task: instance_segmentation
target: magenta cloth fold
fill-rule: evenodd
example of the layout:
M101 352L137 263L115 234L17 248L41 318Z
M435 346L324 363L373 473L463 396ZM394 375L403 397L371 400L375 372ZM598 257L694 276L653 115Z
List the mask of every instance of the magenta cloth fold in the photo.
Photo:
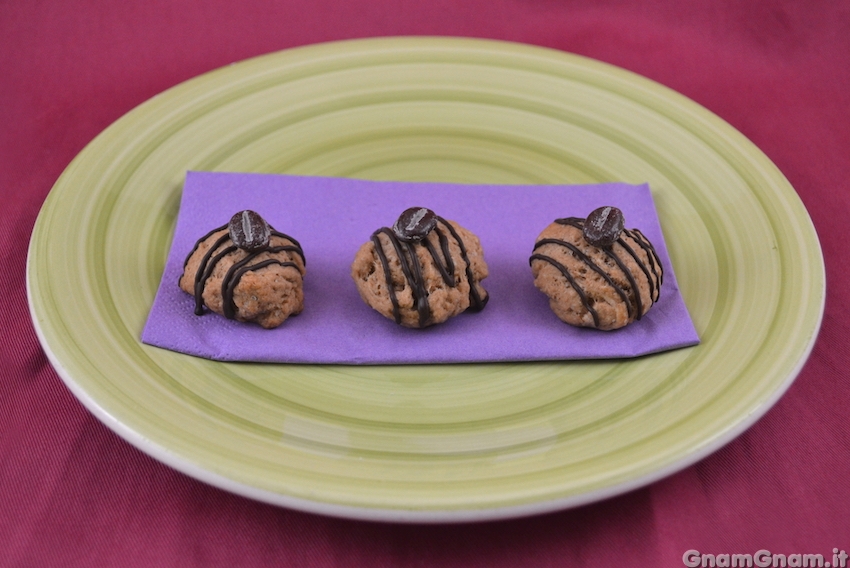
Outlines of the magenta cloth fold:
M698 344L698 336L678 289L648 185L613 183L567 186L478 185L408 182L382 182L335 178L236 173L188 172L172 245L159 289L142 335L143 343L213 360L332 364L417 364L522 361L634 357ZM603 205L615 205L623 211L627 228L638 228L654 243L665 270L660 299L642 319L622 329L612 332L575 328L558 320L548 307L548 299L534 287L528 260L538 233L557 217L582 216ZM440 325L419 330L404 328L376 313L362 301L349 274L355 253L377 227L391 226L403 210L412 206L428 207L446 219L453 219L479 236L491 274L482 282L491 299L481 313L466 312ZM192 297L177 287L184 261L197 239L244 208L258 211L274 227L300 241L307 259L304 311L273 330L230 320L210 312L196 317Z

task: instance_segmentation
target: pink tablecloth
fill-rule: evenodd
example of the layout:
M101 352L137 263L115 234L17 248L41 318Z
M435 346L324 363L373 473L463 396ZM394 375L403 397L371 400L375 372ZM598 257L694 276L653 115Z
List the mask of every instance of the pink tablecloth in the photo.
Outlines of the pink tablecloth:
M714 554L750 553L819 554L832 563L833 549L850 550L850 323L850 265L840 244L850 207L850 7L844 1L603 1L501 0L456 2L303 0L229 2L50 0L0 2L0 236L2 240L0 380L0 567L81 566L682 566L687 549ZM293 46L344 38L412 34L473 36L527 42L586 55L630 69L676 89L723 117L755 142L789 178L811 214L823 243L829 288L824 326L811 358L788 393L753 428L714 455L669 478L617 498L573 510L514 521L453 526L404 526L333 519L264 505L203 485L138 452L104 427L76 401L47 362L30 323L25 292L26 245L39 208L57 177L84 145L118 117L151 96L185 79L237 60Z

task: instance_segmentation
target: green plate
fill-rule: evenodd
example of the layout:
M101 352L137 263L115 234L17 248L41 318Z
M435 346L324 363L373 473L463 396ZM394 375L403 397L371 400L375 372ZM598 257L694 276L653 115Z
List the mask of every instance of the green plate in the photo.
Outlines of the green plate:
M32 235L27 272L32 318L49 358L71 391L105 424L141 450L191 476L242 495L297 509L355 518L406 521L457 521L513 517L579 505L639 487L687 466L729 442L757 420L792 383L813 346L823 312L825 285L822 255L812 223L793 188L762 152L724 121L683 96L629 72L582 57L536 47L483 40L436 38L383 38L317 45L276 53L232 65L180 84L136 108L100 134L67 168L45 202ZM702 342L698 347L627 361L376 367L229 364L207 361L143 345L138 340L163 269L177 215L182 181L187 170L266 172L377 179L488 183L587 183L617 180L651 184L673 265Z

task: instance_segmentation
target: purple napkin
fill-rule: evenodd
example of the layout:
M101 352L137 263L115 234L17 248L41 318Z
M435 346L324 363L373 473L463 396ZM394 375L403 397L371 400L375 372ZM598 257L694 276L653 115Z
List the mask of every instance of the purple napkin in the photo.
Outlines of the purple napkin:
M618 183L578 186L463 185L440 183L380 182L335 178L233 173L188 172L172 246L160 286L141 338L144 343L214 360L333 364L390 364L490 362L632 357L698 344L698 336L678 290L648 186ZM663 263L665 274L660 299L640 321L612 332L575 328L558 320L548 307L548 299L534 287L528 260L538 233L557 217L582 216L603 205L615 205L623 211L627 228L639 228L653 243ZM403 210L412 206L428 207L446 219L453 219L479 236L491 275L482 282L491 299L482 313L463 313L444 324L420 330L403 328L369 308L360 298L349 272L355 253L377 227L391 226ZM217 314L193 315L193 298L176 286L184 260L198 238L228 221L235 211L255 209L275 228L300 240L307 262L304 311L273 330L229 320Z

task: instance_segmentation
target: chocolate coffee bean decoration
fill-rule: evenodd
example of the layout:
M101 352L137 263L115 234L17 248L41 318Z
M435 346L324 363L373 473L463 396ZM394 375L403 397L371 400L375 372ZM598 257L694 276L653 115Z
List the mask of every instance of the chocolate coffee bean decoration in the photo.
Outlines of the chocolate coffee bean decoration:
M413 207L404 211L393 226L392 230L399 239L406 242L414 242L423 240L437 225L437 216L432 210L421 207Z
M244 210L234 215L231 219L228 225L229 235L234 244L239 248L251 252L261 250L268 247L270 240L271 232L271 228L267 222L256 212L249 210Z
M624 228L624 218L622 212L618 208L610 206L606 206L596 209L590 213L586 219L583 228L583 233L585 240L590 244L602 248L606 248L612 246L619 238Z

